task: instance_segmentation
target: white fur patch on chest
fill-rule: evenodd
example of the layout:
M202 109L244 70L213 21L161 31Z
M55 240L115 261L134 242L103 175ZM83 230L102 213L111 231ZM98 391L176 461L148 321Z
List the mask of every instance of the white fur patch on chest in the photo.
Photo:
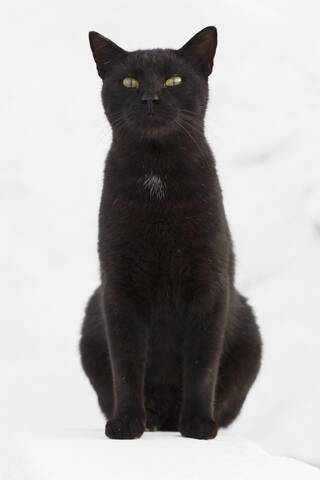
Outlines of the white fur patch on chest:
M155 175L151 173L151 174L146 175L143 180L143 187L150 192L150 197L155 197L159 200L163 199L165 197L166 191L166 185L164 181L157 175Z

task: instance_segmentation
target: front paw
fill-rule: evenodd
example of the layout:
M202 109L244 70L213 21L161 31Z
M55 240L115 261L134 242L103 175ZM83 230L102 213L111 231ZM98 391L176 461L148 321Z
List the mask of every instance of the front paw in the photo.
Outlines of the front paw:
M188 437L199 439L211 439L216 437L218 429L217 425L213 419L209 418L194 417L185 419L180 422L180 431L183 436Z
M141 437L144 431L144 425L141 419L137 417L126 417L122 418L118 418L110 419L107 423L105 429L105 433L109 438L114 439L135 439Z

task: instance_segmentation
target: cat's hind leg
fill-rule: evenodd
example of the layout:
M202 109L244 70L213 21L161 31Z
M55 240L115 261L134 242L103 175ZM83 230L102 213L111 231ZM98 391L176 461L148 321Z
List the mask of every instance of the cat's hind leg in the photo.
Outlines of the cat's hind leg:
M103 319L100 306L100 288L98 288L91 297L87 305L81 333L81 337L79 347L81 356L81 360L83 368L97 394L99 405L104 415L108 418L112 417L113 403L113 396L112 375L107 343L105 332Z
M216 391L215 408L215 417L219 427L226 427L233 422L240 412L246 397L260 369L262 345L259 330L256 324L254 315L252 309L247 303L245 297L237 293L236 302L232 313L233 317L230 323L230 331L226 338L223 353L220 364Z

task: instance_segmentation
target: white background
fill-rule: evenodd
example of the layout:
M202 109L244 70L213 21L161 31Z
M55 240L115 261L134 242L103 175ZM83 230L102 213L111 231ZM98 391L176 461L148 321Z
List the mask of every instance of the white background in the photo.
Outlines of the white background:
M78 431L103 431L104 423L93 392L81 370L77 346L84 307L89 296L98 283L97 241L97 219L104 159L112 138L100 104L100 80L96 73L87 38L88 30L97 30L128 50L157 47L178 48L203 27L213 24L218 28L219 42L213 74L210 78L210 100L206 122L206 135L215 154L237 256L237 285L248 297L256 312L264 341L263 368L239 419L229 431L254 441L272 453L290 456L319 465L320 397L319 370L320 363L319 284L320 240L320 153L319 128L320 87L319 2L311 0L302 3L297 0L242 0L134 2L116 1L46 1L9 2L1 4L0 146L1 280L1 400L0 423L12 431L71 429Z

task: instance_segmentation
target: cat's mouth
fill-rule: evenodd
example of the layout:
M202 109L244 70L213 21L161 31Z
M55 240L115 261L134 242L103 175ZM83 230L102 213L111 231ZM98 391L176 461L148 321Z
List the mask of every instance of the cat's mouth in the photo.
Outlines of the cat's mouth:
M175 124L176 116L175 111L167 111L163 109L159 109L157 104L154 109L138 109L140 110L131 109L120 116L114 116L110 115L109 120L114 130L115 129L126 130L132 134L138 133L143 136L146 135L150 136L157 135L160 133L165 135L166 133L171 131Z
M139 128L150 130L154 128L159 129L164 129L171 128L174 121L174 115L168 115L168 113L161 112L152 110L154 111L146 111L137 115L134 120L134 124Z

